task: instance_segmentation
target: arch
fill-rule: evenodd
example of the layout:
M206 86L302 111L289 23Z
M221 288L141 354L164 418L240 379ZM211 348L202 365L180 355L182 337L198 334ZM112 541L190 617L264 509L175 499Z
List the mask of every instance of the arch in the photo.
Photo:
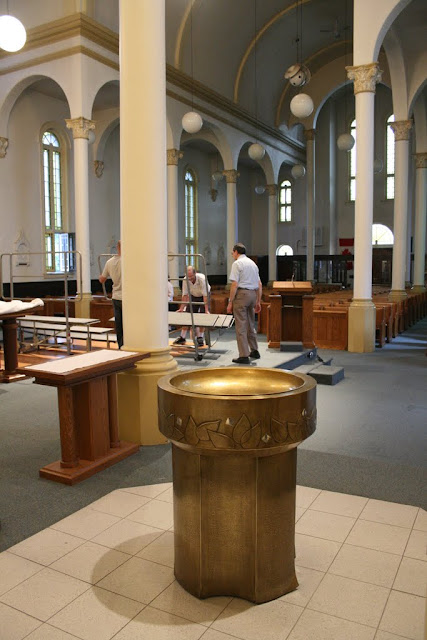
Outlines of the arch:
M109 137L114 130L120 125L120 120L118 110L112 115L111 119L103 123L96 123L97 127L95 130L97 134L95 141L93 145L93 159L103 161L104 159L105 147Z
M300 0L300 2L295 2L279 11L259 29L249 44L245 52L239 65L234 84L233 96L233 100L236 104L238 100L241 79L245 65L253 48L254 48L256 44L268 30L278 20L288 13L294 10L299 6L310 3L314 0Z
M383 44L387 59L391 81L393 108L397 120L406 120L408 115L407 74L401 44L393 26L392 26L384 38Z
M181 144L185 143L191 140L198 140L196 139L204 140L211 143L217 150L220 154L223 162L224 168L233 168L233 155L230 142L229 141L224 133L216 124L209 120L204 120L203 128L198 133L192 134L188 134L181 129Z
M372 226L372 246L389 246L394 244L394 235L390 228L385 225L378 223L374 223Z
M16 102L22 93L33 84L44 79L49 79L56 83L63 92L71 114L69 99L68 100L66 91L60 82L56 78L51 75L43 74L33 74L25 77L18 81L6 94L0 108L0 134L4 135L4 137L7 137L10 114Z
M276 252L276 256L284 256L288 255L292 256L294 253L292 248L290 245L282 244L277 247Z

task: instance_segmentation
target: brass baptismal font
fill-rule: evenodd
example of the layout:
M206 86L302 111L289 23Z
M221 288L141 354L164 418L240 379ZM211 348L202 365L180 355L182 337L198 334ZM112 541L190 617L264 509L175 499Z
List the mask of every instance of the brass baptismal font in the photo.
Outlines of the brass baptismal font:
M160 379L158 385L160 431L172 442L174 511L175 575L179 583L189 592L199 598L222 595L235 596L259 603L269 601L295 589L298 585L295 573L295 505L297 446L316 430L316 381L307 375L278 369L226 367L174 372Z

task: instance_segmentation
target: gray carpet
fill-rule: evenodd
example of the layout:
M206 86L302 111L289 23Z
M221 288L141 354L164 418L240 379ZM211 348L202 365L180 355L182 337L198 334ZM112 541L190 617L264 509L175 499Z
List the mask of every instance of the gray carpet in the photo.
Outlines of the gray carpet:
M345 379L333 387L317 385L318 424L316 433L299 447L298 483L323 489L425 507L426 469L425 465L427 410L427 320L423 320L400 336L391 344L370 354L353 354L335 351L318 351L322 359L332 355L334 365L345 367ZM172 477L170 445L141 448L137 454L77 485L70 487L38 478L39 467L60 458L56 389L24 381L0 387L0 551L5 549L79 509L117 488L171 481Z

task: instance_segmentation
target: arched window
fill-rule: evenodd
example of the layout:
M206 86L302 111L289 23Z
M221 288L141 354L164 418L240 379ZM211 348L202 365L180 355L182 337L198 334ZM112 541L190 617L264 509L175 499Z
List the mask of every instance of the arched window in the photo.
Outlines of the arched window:
M349 201L355 201L356 197L356 120L353 120L350 126L350 134L354 137L355 143L349 153L349 182L348 186L349 190Z
M289 245L281 245L277 248L276 253L276 255L279 256L287 256L285 255L292 256L293 254L293 250L291 246Z
M68 259L68 255L63 253L74 249L74 234L65 233L66 216L64 209L64 201L63 194L64 188L63 174L64 158L60 140L54 132L48 130L43 133L42 138L43 184L43 212L45 247L45 271L50 272L62 272L74 269L74 260Z
M372 224L372 242L373 246L382 246L386 245L388 246L394 244L394 237L393 233L387 226L380 224Z
M386 145L385 155L386 161L386 170L385 174L386 178L386 183L385 187L386 195L386 199L394 199L395 179L395 135L391 125L395 120L394 113L387 119L386 128L386 137L385 135Z
M290 180L285 180L280 183L279 206L279 222L291 222L292 218L292 186Z
M185 177L184 181L185 187L185 241L185 252L193 254L198 252L198 223L197 200L197 184L195 172L191 168L187 168L185 172Z

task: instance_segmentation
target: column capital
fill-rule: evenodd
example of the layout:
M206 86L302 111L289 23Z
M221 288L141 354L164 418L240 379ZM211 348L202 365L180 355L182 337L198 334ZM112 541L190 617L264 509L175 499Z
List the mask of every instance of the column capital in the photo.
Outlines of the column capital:
M7 150L9 143L9 139L4 137L0 137L0 158L4 158L6 156Z
M94 168L95 174L97 178L101 178L103 174L104 168L104 162L100 160L95 160L94 163Z
M382 71L380 70L378 62L374 62L366 65L352 66L346 66L347 74L348 78L354 81L354 94L362 92L371 92L375 93L377 83L380 82L382 75Z
M427 152L424 152L420 153L416 153L415 156L416 168L427 168Z
M72 130L74 139L81 138L85 139L89 139L89 131L95 129L95 121L87 119L83 117L80 117L72 119L67 119L65 120L67 128Z
M237 178L241 175L238 171L234 169L229 169L231 170L225 170L221 173L225 176L227 184L228 183L237 183Z
M266 185L266 190L269 196L277 196L278 191L278 187L277 184L270 184Z
M183 152L178 149L173 148L171 149L167 149L167 165L173 165L177 166L178 164L179 159L183 159Z
M412 127L412 120L403 120L401 121L397 121L390 123L390 126L393 131L395 135L395 141L409 140L409 134Z
M315 139L315 133L316 133L315 129L305 129L304 132L305 139L308 141L314 141Z

